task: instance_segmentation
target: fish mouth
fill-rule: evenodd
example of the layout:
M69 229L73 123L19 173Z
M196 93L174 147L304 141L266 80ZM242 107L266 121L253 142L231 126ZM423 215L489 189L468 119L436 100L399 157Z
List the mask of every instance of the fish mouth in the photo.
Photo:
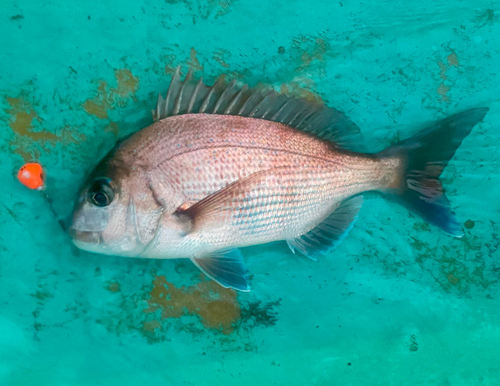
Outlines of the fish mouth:
M81 231L74 228L70 228L69 233L72 238L72 241L75 246L80 249L88 252L107 255L130 257L137 257L145 247L141 245L140 247L136 246L131 247L126 245L111 245L103 241L102 232L88 231Z
M69 233L73 240L74 244L80 247L80 245L91 244L95 245L101 243L101 232L87 231L81 231L71 227L69 229Z

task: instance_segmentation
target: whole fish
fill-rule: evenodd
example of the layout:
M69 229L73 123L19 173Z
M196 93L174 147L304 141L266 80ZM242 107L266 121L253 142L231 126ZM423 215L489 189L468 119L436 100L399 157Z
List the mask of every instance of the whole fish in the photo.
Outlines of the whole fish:
M471 109L437 122L423 131L379 153L363 153L359 129L346 115L319 102L313 102L236 84L226 84L222 76L210 88L202 80L194 81L191 71L182 82L177 68L165 99L159 97L153 124L121 141L97 166L85 184L74 212L70 232L78 248L97 253L142 258L189 258L208 276L223 286L243 291L249 291L248 278L240 248L285 239L293 252L298 251L312 259L328 253L343 240L357 217L365 192L375 191L396 199L431 223L453 236L460 237L463 233L447 198L439 177L463 140L486 114L489 108Z

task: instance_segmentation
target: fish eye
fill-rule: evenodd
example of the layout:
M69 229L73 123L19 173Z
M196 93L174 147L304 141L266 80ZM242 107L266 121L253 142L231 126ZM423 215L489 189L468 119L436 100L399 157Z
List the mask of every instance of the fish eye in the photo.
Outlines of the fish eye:
M95 205L100 207L104 207L110 205L113 200L115 195L109 179L105 178L98 178L94 180L94 181L88 191L88 197L90 202Z

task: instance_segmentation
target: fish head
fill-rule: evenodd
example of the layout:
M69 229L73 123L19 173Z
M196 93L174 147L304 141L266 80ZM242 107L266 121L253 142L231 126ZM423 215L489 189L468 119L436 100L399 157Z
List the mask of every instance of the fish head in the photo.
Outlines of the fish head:
M75 245L79 248L90 252L111 255L131 257L139 256L154 238L162 215L162 208L153 195L144 172L128 167L118 159L112 157L102 161L83 185L73 213L72 224L69 231Z

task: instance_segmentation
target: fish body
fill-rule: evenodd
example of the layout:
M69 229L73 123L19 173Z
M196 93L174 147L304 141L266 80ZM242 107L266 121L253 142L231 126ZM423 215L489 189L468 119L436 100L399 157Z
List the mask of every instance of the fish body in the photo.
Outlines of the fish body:
M358 140L355 125L343 114L327 107L270 93L264 94L231 84L227 87L217 82L210 88L200 82L192 83L190 73L182 83L175 75L165 100L160 98L154 117L156 122L121 142L95 169L83 190L75 210L71 232L76 246L93 252L141 258L189 258L204 272L223 286L243 290L249 289L244 263L238 248L286 239L291 249L313 259L332 250L344 238L357 216L365 192L374 191L395 197L428 220L454 236L460 236L461 232L438 177L463 139L484 116L487 109L470 110L437 123L423 132L381 153L369 154L351 150Z

